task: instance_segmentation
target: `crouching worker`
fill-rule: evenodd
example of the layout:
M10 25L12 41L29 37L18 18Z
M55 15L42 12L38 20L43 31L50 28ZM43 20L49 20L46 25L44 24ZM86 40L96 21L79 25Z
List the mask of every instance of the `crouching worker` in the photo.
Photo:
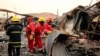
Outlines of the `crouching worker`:
M15 16L11 18L11 25L9 26L8 27L6 31L6 33L9 37L8 51L8 56L12 56L17 55L15 56L20 56L20 52L21 40L21 32L23 28L24 27L20 24L19 23L20 19L19 21L19 18L18 18Z

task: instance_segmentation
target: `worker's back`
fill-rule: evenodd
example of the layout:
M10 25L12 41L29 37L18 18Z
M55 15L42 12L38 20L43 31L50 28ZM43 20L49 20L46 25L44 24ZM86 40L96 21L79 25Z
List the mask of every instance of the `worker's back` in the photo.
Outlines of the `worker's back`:
M20 42L21 40L21 32L23 27L19 24L15 24L14 26L13 24L9 26L7 30L7 35L9 35L10 36L9 41L12 42Z

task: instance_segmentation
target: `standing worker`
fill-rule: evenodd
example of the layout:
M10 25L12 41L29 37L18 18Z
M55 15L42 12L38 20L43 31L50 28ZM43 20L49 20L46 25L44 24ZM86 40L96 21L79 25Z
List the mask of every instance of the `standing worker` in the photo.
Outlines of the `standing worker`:
M45 31L45 26L44 25L45 21L44 17L39 17L38 23L36 24L35 33L35 46L38 46L38 49L40 53L42 52L43 48L41 36L44 35Z
M45 25L46 31L47 33L51 33L53 30L52 24L53 22L52 23L52 19L53 18L49 17L46 22Z
M33 53L33 52L34 44L33 46L34 42L34 36L35 26L33 22L32 17L27 17L27 21L26 30L26 35L28 42L28 51L32 53Z
M16 56L20 56L20 52L21 40L21 32L23 28L23 26L19 24L19 20L20 22L19 18L18 18L15 16L14 15L11 19L11 25L7 27L6 33L9 37L8 51L8 56L12 56L16 55ZM12 54L13 52L13 55Z

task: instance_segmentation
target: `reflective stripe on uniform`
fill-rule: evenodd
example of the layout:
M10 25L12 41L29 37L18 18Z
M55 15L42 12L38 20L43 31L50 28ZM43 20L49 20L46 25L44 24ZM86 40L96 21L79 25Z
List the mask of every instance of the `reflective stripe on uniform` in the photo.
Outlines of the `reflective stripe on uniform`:
M15 44L20 44L22 42L10 42L8 43Z
M16 48L19 47L20 47L20 45L16 46L12 46Z
M21 33L21 31L13 31L10 33Z

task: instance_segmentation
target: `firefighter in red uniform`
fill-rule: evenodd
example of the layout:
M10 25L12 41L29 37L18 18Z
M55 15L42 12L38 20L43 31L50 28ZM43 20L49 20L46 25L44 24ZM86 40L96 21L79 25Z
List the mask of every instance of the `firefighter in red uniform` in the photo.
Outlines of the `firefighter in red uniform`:
M52 23L52 19L53 18L49 17L46 22L45 24L45 28L47 33L51 33L53 30Z
M26 35L28 42L28 51L32 53L33 52L34 44L34 36L35 26L32 20L32 17L27 17L27 21L26 30Z
M35 34L35 46L39 46L38 47L39 52L42 52L43 48L41 36L44 34L45 30L45 29L44 25L45 21L44 17L40 17L37 24L36 23Z

